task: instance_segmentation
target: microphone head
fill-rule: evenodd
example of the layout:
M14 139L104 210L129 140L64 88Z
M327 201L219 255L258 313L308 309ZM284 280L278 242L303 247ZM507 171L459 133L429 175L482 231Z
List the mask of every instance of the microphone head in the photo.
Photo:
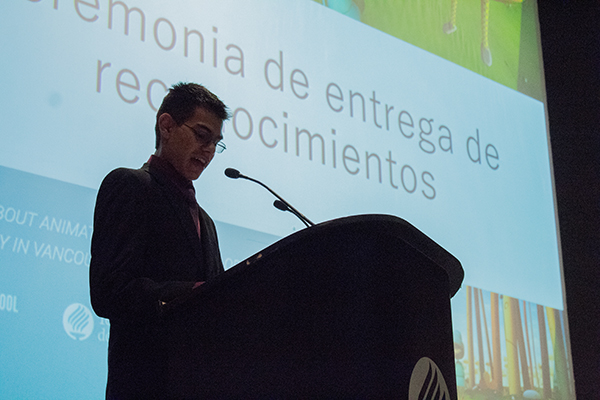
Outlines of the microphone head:
M275 200L273 204L275 207L282 211L290 211L287 205L283 202L279 200Z
M226 168L224 172L227 177L234 179L238 179L240 176L241 175L239 171L233 168Z

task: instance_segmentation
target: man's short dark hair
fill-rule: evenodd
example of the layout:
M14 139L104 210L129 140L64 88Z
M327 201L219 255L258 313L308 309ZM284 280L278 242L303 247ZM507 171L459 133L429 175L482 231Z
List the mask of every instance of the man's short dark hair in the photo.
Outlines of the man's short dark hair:
M179 127L192 116L197 108L202 108L212 113L222 121L228 120L230 116L227 106L214 94L205 87L199 84L193 83L185 83L181 82L174 85L169 91L163 100L156 117L157 121L155 126L156 138L156 142L155 147L158 148L160 143L160 133L158 121L160 115L168 112Z

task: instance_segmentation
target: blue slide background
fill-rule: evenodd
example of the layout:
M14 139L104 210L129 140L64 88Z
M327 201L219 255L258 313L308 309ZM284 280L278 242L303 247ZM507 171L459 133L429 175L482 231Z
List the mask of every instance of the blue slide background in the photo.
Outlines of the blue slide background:
M154 150L154 111L167 87L180 80L205 83L231 107L235 117L223 127L227 148L195 184L199 202L216 221L224 263L228 268L278 239L304 227L290 214L273 209L271 194L248 182L228 180L222 170L231 166L270 185L316 223L353 214L383 213L403 217L459 258L466 272L464 284L561 310L565 308L545 104L309 0L231 0L125 1L120 3L144 11L144 24L134 11L127 26L122 5L116 5L109 16L109 1L13 0L0 3L0 81L3 91L0 109L3 143L0 158L0 398L100 398L105 387L108 322L94 315L89 305L88 266L94 199L102 178L115 167L139 168ZM199 58L197 41L186 52L183 34L194 29L204 35L204 58ZM453 319L462 326L467 315L460 296ZM452 151L443 151L444 135L452 131ZM485 159L490 144L500 157ZM364 97L364 116L358 97L351 102L351 92ZM409 113L414 126L406 124Z

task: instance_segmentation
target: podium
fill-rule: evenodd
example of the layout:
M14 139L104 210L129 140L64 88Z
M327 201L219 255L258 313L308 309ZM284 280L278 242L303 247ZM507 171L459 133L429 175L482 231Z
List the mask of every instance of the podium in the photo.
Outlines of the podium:
M171 303L166 313L169 341L168 390L174 399L382 399L456 399L456 389L450 299L461 286L463 270L458 260L417 229L402 219L386 215L362 215L328 221L295 233L268 247L196 289L190 297Z

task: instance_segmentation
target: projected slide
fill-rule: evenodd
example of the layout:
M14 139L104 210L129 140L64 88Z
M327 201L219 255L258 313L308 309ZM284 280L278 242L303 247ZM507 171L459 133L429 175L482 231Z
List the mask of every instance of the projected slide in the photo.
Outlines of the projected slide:
M132 0L15 0L0 3L1 105L3 144L0 148L0 339L7 344L0 371L0 398L100 398L105 388L108 321L98 318L90 308L87 276L95 194L105 174L117 167L139 168L154 151L154 114L169 86L180 81L200 82L219 95L232 110L232 119L224 125L225 152L217 155L195 185L198 201L216 222L226 269L279 239L305 227L293 215L274 209L272 195L250 182L228 179L222 172L229 166L268 184L315 223L355 214L392 214L407 220L457 257L465 269L465 286L453 300L454 325L466 348L456 364L464 369L461 397L469 400L476 389L520 394L526 390L572 392L563 286L534 2L431 0L415 2L276 0L180 0L169 2ZM530 342L540 357L527 363L531 370L544 369L554 379L524 379L525 370L501 367L512 380L480 366L497 355L466 345L482 339L471 321L478 300L485 310L490 293L502 297L505 307L495 306L499 316L514 325L517 318L543 320L549 334L537 324L534 339L515 350L520 363ZM545 339L548 349L563 340L564 365L556 363L558 351L541 367ZM535 313L507 311L510 301ZM503 338L498 343L502 359L510 356ZM554 337L559 325L563 338Z

